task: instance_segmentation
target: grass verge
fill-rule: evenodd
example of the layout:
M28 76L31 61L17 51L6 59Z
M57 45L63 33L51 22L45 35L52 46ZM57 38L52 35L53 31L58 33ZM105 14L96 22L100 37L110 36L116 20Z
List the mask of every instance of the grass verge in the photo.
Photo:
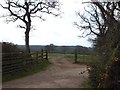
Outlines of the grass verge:
M82 85L84 89L85 88L93 88L89 80L85 80L87 81L84 81Z
M78 54L77 57L78 64L82 64L89 65L89 64L98 62L98 60L97 60L95 55L82 55ZM69 60L72 60L74 63L75 59L75 58L74 54L67 54L66 56L65 54L65 58Z
M27 71L21 71L9 74L2 76L2 82L6 82L12 80L13 80L23 77L27 76L32 75L45 69L50 63L49 62L44 60L45 61L42 61L38 64L33 65L33 68L31 70Z
M51 59L52 58L56 58L63 57L67 54L55 53L49 53L49 58Z

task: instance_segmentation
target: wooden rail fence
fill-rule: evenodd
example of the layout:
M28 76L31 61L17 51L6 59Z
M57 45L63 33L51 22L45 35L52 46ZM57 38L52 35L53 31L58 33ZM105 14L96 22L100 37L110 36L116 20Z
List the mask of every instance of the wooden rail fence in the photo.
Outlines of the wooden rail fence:
M48 60L48 55L47 51L46 51L42 49L40 52L35 52L28 54L22 52L16 53L2 53L2 73L3 75L6 74L10 73L24 70L28 70L32 68L33 64L35 64L39 63L43 60Z

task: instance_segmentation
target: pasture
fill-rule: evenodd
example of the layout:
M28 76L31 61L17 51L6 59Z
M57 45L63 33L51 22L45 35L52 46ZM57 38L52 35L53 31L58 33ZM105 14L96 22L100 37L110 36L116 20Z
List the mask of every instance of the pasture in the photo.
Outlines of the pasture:
M83 64L88 65L93 63L97 63L98 61L96 58L98 57L94 55L85 55L77 54L77 58L78 64ZM73 62L74 64L75 60L75 54L66 54L54 53L50 53L49 56L49 58L51 58L61 57L66 58L64 59L69 60Z

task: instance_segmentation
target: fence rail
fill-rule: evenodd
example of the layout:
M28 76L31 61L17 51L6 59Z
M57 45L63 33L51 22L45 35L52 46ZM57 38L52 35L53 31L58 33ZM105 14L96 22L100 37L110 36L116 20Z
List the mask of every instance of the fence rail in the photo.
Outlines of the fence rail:
M47 51L46 51L42 49L40 52L35 52L28 54L22 52L16 53L2 53L2 74L8 74L14 72L23 70L27 70L31 68L33 64L35 64L39 63L43 60L48 60L48 55Z

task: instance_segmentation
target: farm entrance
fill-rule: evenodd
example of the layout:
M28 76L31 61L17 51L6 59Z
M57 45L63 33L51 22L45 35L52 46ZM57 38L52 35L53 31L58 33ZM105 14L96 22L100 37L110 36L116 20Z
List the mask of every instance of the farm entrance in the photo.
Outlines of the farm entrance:
M81 74L79 73L86 70L86 66L84 65L72 64L74 63L70 61L67 59L63 57L65 56L60 55L56 57L54 56L56 55L50 55L49 62L50 60L51 65L50 65L43 71L30 76L29 76L15 80L3 83L3 87L6 88L80 88L82 87L82 83L88 78L88 74L87 72L83 74Z

